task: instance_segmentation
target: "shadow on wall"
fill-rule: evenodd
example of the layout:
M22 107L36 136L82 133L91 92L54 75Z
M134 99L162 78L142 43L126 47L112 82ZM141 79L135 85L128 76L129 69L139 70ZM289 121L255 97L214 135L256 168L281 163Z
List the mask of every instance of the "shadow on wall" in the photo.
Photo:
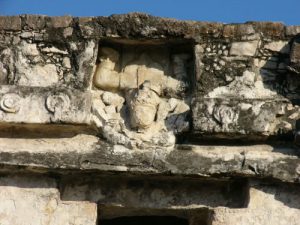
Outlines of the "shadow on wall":
M79 181L71 177L62 180L61 187L61 198L65 201L90 201L107 206L119 206L132 208L163 209L182 209L210 207L226 206L232 208L244 208L247 197L247 181L243 179L232 181L224 181L218 182L210 180L193 180L185 179L149 177L145 180L145 177L123 177L115 175L116 176L103 176L91 179L87 176L82 176Z
M42 126L39 124L0 124L0 138L12 138L30 139L45 138L49 139L64 138L70 138L74 137L79 134L87 134L96 135L97 133L93 128L86 125L82 125L60 124L45 124Z
M275 182L271 184L269 184L263 182L258 184L253 185L254 190L255 188L254 195L252 196L254 200L260 199L259 202L251 202L251 195L250 198L250 205L252 204L256 205L257 204L263 204L265 201L265 206L261 206L259 207L269 208L268 204L271 204L273 208L283 209L281 208L284 207L284 206L290 208L296 209L300 209L300 199L299 195L300 191L300 187L299 184L277 183Z
M296 37L288 42L280 41L272 43L266 43L263 49L261 49L259 53L260 59L255 59L255 64L259 69L260 78L262 81L265 88L275 92L280 96L286 98L296 105L300 103L298 100L300 96L300 82L296 73L292 69L291 65L293 65L292 60L295 50L293 46L297 38Z
M300 119L299 109L300 101L300 53L300 35L296 36L288 42L280 41L265 44L264 48L260 53L265 59L260 60L256 59L255 64L260 67L259 72L262 81L265 88L275 92L277 95L286 99L291 103L285 108L283 113L277 113L276 118L284 117L288 117L283 119L285 123L278 132L279 137L282 133L283 138L289 141L293 141L297 144L299 138L297 134L300 129L299 119ZM290 131L286 132L284 128L290 129Z
M1 176L0 179L0 187L12 187L25 188L36 189L34 188L43 189L56 189L58 188L58 184L56 180L57 179L52 178L42 175L32 175L26 174L28 175L9 175Z

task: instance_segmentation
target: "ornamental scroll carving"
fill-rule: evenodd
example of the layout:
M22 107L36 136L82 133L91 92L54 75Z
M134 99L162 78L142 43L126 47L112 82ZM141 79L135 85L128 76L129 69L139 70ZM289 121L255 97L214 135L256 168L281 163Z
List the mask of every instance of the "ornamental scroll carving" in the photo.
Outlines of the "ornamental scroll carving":
M0 101L0 106L1 110L7 113L14 113L18 112L20 108L20 104L21 98L18 94L14 93L8 93L3 96L2 97Z

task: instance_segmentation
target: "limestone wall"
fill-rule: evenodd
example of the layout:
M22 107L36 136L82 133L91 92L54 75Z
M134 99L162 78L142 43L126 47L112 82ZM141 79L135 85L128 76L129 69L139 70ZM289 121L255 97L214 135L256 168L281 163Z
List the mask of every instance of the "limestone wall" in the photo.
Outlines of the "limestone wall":
M53 17L30 15L0 17L0 173L0 224L77 224L105 224L115 218L143 216L170 216L184 218L190 224L299 224L299 181L300 175L299 144L300 94L298 77L300 73L300 27L268 22L248 22L244 24L227 24L164 19L136 13L106 17L73 18L69 16Z

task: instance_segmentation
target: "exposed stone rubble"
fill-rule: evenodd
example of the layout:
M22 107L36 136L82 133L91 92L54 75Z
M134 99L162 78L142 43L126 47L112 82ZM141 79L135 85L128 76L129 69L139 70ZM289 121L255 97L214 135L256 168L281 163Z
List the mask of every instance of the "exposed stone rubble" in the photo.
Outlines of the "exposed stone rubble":
M300 83L299 79L300 67L300 26L286 26L280 23L264 22L248 22L244 24L227 24L177 20L160 18L144 14L135 13L106 17L52 17L36 15L0 16L0 173L0 224L64 225L103 224L103 220L123 217L146 216L168 216L184 218L190 225L203 224L270 224L299 225L299 200L300 160L299 155Z

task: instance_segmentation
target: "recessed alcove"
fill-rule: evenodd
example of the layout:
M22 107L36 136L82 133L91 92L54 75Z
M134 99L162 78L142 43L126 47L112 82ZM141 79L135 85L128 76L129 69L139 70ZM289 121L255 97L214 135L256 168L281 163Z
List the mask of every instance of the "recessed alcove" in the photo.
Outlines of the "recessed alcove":
M248 200L248 185L247 180L242 180L238 182L232 182L228 180L218 181L214 180L173 177L155 177L151 176L147 177L114 175L106 176L82 176L78 179L71 177L61 180L61 198L65 201L84 201L93 202L97 204L98 211L97 215L98 225L137 224L148 224L148 221L157 221L151 224L170 224L209 225L212 217L212 209L216 207L240 208L244 208Z
M102 130L103 137L110 143L118 143L128 148L133 149L149 148L159 146L165 148L172 148L179 139L175 139L190 130L190 105L194 82L194 43L182 40L132 40L106 39L99 42L99 46L94 75L92 80L93 102L94 114L98 125L99 130ZM115 132L111 132L115 127L121 128Z
M96 63L98 68L101 63L101 57L106 53L102 50L107 48L115 50L112 54L117 55L114 68L117 73L121 73L124 78L125 79L130 81L126 83L122 83L122 76L120 82L120 90L136 88L135 84L138 86L146 79L155 79L159 81L160 78L156 75L162 74L162 76L168 76L186 83L185 91L179 89L177 94L183 95L183 93L187 94L191 92L194 81L194 43L187 40L159 40L161 39L153 40L105 39L100 41L99 46L98 55ZM164 90L163 95L171 95L175 93ZM135 80L136 83L133 84L130 83L131 80ZM137 78L129 77L134 74ZM147 74L154 73L154 75L147 76ZM145 78L142 77L146 74Z

